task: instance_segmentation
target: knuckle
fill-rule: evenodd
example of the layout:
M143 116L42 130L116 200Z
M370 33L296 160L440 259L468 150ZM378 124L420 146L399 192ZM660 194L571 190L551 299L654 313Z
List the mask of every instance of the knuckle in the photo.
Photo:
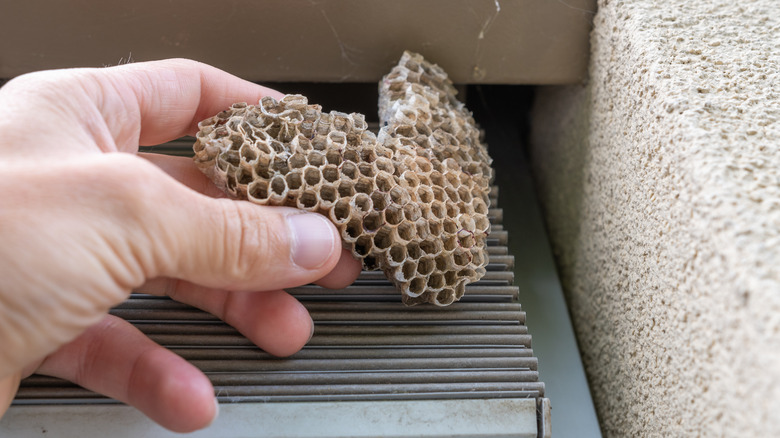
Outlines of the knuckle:
M134 155L123 153L113 153L103 155L97 172L109 195L113 194L115 199L128 203L133 207L147 206L149 200L154 198L159 192L159 181L163 171L147 161Z
M244 279L269 274L269 267L278 264L285 245L284 232L279 230L285 230L284 219L275 213L258 214L262 209L255 206L243 205L243 202L224 199L218 201L227 205L223 210L225 255L224 259L229 265L224 267L235 279Z

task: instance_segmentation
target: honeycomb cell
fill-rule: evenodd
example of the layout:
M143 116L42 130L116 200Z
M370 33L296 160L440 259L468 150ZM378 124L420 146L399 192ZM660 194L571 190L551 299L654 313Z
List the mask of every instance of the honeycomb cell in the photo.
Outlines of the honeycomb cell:
M412 241L407 244L406 248L409 258L416 261L417 260L422 256L422 251L421 251L419 243L417 242Z
M403 211L405 220L410 222L414 222L422 216L422 212L419 204L415 203L408 203L403 206Z
M386 209L390 200L388 195L382 192L378 191L374 191L370 196L371 200L372 200L373 208L378 211L381 211Z
M365 176L366 177L373 177L375 173L375 171L374 167L371 163L363 162L358 164L358 169L361 175Z
M394 186L389 192L392 202L398 205L402 206L406 204L410 201L410 196L408 192L399 186Z
M416 54L405 52L397 65L379 84L379 111L381 128L378 135L368 131L364 116L333 111L326 113L302 96L288 95L279 101L265 96L256 106L237 102L231 108L201 122L194 147L196 164L219 187L232 196L263 205L284 205L324 214L337 226L346 246L363 264L365 269L382 269L400 290L405 304L431 303L446 306L463 296L467 284L482 278L488 259L486 243L491 224L487 216L489 208L489 186L492 179L491 161L471 114L456 98L456 91L442 69Z
M374 237L374 246L379 250L384 250L388 248L393 244L394 238L394 228L388 225L384 225L377 231Z
M257 203L264 203L268 201L269 193L268 187L269 185L267 180L263 180L259 179L261 180L256 180L251 183L248 188L248 195L250 200Z
M341 166L340 171L343 176L351 180L355 180L358 178L359 174L357 165L353 162L349 161L345 161Z
M383 222L382 217L383 216L380 212L374 211L365 215L363 219L363 229L367 232L371 233L376 231L382 226Z
M323 166L325 164L326 160L325 154L321 152L317 151L311 151L307 156L307 161L309 165L317 167Z
M428 277L427 286L429 289L438 290L445 286L445 280L442 274L438 272L434 272Z
M403 219L403 212L400 206L396 204L391 204L384 210L385 216L385 220L387 224L392 225L399 225Z
M402 263L407 259L407 255L405 246L397 243L392 243L390 248L388 252L389 256L390 263L398 265Z
M362 215L369 213L373 208L373 203L370 197L364 193L357 193L352 199L350 203L353 211L357 212Z
M320 202L320 198L317 192L306 190L297 198L297 208L307 210L312 210L316 209Z
M337 192L341 198L349 198L355 194L354 185L351 181L345 180L341 180L338 185Z
M307 185L312 186L319 184L322 176L320 171L317 167L307 166L304 170L303 177Z
M329 164L324 166L322 170L322 176L325 181L332 183L338 181L340 176L339 171L337 165L333 164Z
M417 273L417 262L411 259L406 259L401 269L401 278L405 281L410 281L416 277Z
M417 236L416 235L416 228L414 223L408 222L404 222L399 224L397 228L398 237L402 240L406 241L410 241L414 240Z
M430 274L434 271L435 265L435 260L431 257L422 257L418 262L417 272L421 275L426 276Z
M347 221L350 217L351 211L350 202L351 198L339 198L335 203L332 209L329 213L329 217L333 223L339 226Z
M360 177L355 185L355 190L360 193L368 194L372 193L375 189L374 183L372 178L366 177Z
M333 185L327 184L329 185L323 185L320 189L320 194L321 204L331 206L338 198L338 193L336 189Z
M391 174L383 171L378 171L374 179L376 186L379 191L387 193L397 186L395 180Z
M307 160L306 156L302 153L299 152L294 154L289 158L288 163L289 168L294 169L302 168L307 165Z

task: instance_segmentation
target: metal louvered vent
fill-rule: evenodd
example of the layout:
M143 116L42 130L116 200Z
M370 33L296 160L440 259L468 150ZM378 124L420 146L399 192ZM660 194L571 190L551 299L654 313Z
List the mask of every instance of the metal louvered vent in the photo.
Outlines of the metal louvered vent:
M525 315L516 301L518 290L513 284L513 257L507 253L507 233L502 226L502 209L492 207L488 273L482 280L469 285L462 300L444 308L425 305L406 307L401 302L401 295L380 272L363 272L354 284L342 290L328 290L311 285L287 290L307 306L315 323L315 335L303 350L289 358L276 358L260 350L235 330L212 315L166 298L137 293L110 312L129 321L155 341L180 355L204 371L211 380L221 403L248 403L523 399L535 400L538 436L548 435L549 406L544 398L544 384L538 380L537 361L531 349L531 338L524 323ZM34 375L24 380L15 400L14 405L104 404L117 402L56 378ZM175 142L153 150L182 155L182 147ZM493 206L498 202L495 187L491 194Z

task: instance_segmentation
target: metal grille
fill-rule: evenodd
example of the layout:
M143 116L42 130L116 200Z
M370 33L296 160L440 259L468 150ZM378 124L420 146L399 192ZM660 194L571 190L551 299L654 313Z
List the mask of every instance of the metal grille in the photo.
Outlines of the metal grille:
M444 309L428 306L404 307L399 294L380 272L363 272L354 284L342 290L328 290L312 285L289 289L309 310L315 322L315 335L303 350L289 358L276 358L260 350L235 330L212 315L166 298L137 293L110 312L129 321L155 341L183 357L205 372L213 383L221 403L313 401L474 399L491 398L533 398L539 400L544 396L544 384L538 380L537 361L531 350L531 338L524 324L525 315L516 301L518 290L513 284L513 258L506 247L508 235L502 226L502 209L492 208L489 213L493 226L489 241L490 262L487 275L480 281L468 286L463 300ZM34 375L23 381L14 405L111 403L115 401L59 379ZM183 156L189 142L171 143L153 150ZM492 206L497 204L497 188L491 192Z

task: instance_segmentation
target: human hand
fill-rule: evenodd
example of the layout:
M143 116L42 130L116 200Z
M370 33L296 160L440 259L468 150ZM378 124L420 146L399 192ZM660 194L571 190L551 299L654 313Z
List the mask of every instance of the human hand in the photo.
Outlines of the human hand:
M6 410L22 378L34 372L63 378L132 405L166 428L183 433L210 425L217 411L212 385L204 374L178 356L151 341L126 321L106 314L110 308L126 299L131 290L141 287L145 293L164 294L217 315L269 353L282 356L296 352L309 340L313 327L305 307L281 289L313 282L329 287L344 287L356 278L361 265L342 249L338 232L324 217L286 208L264 207L225 198L187 158L137 154L138 146L158 144L196 131L198 122L237 102L256 102L265 95L281 98L279 93L242 80L214 68L188 60L169 60L98 69L81 69L40 72L16 78L0 89L0 270L0 415Z

